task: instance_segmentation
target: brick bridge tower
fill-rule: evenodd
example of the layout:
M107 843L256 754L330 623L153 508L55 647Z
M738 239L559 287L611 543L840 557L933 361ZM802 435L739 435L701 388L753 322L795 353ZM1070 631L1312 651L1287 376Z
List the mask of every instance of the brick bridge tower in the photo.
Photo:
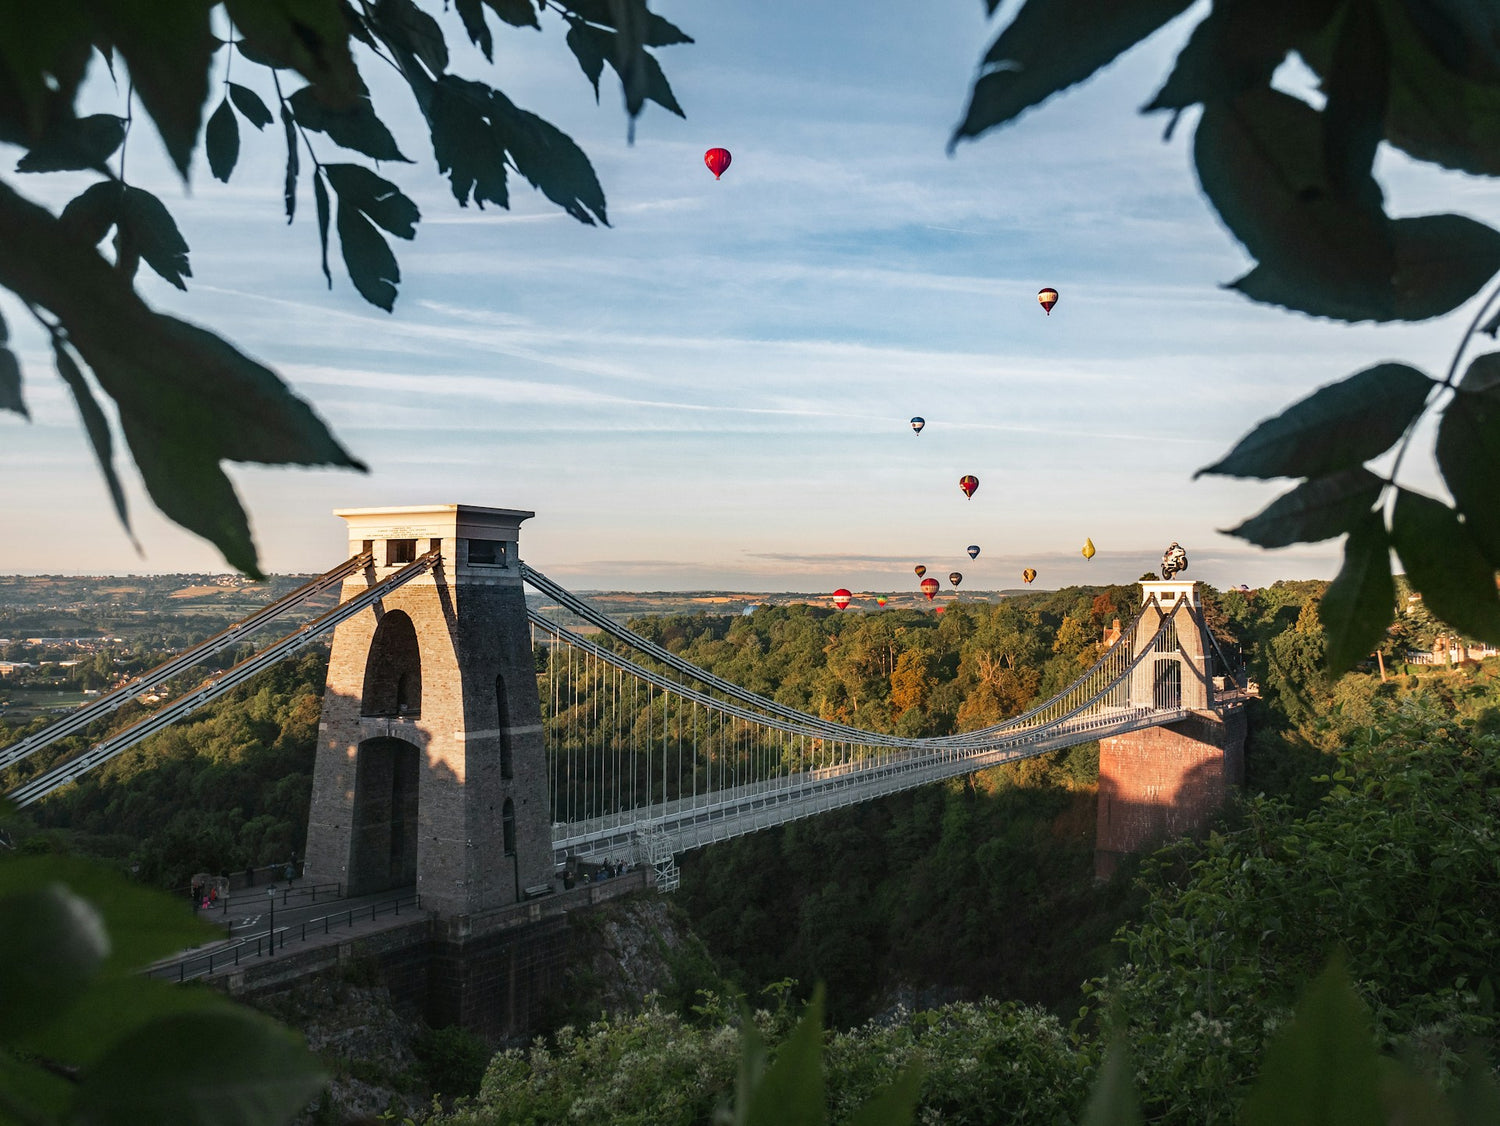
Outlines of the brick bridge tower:
M435 566L334 630L315 766L306 855L306 873L320 880L339 880L351 896L414 884L424 907L442 917L471 916L518 902L551 883L553 872L545 751L518 553L519 524L533 512L452 504L338 511L349 527L350 554L372 551L372 566L344 580L344 600L435 548L442 554Z
M1167 651L1138 665L1129 686L1130 704L1190 709L1190 716L1178 722L1101 739L1100 750L1095 875L1105 879L1115 870L1121 857L1163 839L1201 828L1223 804L1231 786L1243 783L1246 724L1242 698L1224 698L1209 669L1208 655L1210 640L1203 625L1197 583L1185 581L1147 581L1141 583L1143 603L1155 594L1157 607L1142 615L1136 628L1135 651L1140 652L1169 618Z

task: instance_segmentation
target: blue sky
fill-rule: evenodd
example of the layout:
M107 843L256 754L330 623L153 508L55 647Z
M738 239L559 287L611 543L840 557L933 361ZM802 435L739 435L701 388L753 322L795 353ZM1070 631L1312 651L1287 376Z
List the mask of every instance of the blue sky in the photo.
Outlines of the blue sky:
M415 244L396 243L404 280L393 317L361 302L336 263L332 293L321 283L309 186L294 225L281 220L281 137L248 134L232 184L213 182L200 160L189 192L171 177L145 128L131 136L131 179L161 194L193 247L189 293L144 279L147 300L217 329L280 372L371 468L370 474L234 466L267 570L318 571L338 560L344 541L333 507L460 502L535 509L521 540L525 559L579 589L905 590L917 561L983 589L1016 586L1023 566L1036 566L1041 586L1136 579L1173 539L1187 547L1194 577L1222 585L1334 574L1337 544L1266 553L1218 533L1273 499L1276 486L1192 477L1254 423L1322 384L1389 357L1440 372L1470 310L1425 325L1349 328L1257 306L1219 288L1249 264L1197 193L1187 124L1164 144L1162 118L1138 116L1194 19L1175 24L1090 83L949 156L944 149L993 26L977 0L862 4L765 2L656 5L698 41L658 52L687 120L649 106L630 146L616 85L596 103L552 19L543 34L500 28L493 72L473 53L454 64L569 132L588 151L608 197L611 229L581 227L517 181L511 211L459 209L438 175L416 114L371 60L362 66L412 165L382 168L423 210ZM116 522L42 338L0 297L22 358L33 423L0 416L0 454L11 534L0 540L0 571L138 572L224 569L214 550L156 516L125 465L141 557ZM1379 167L1396 215L1453 209L1483 219L1500 211L1494 185L1426 170L1387 152ZM88 179L13 177L20 190L58 207ZM733 166L716 182L701 160L712 145L732 150ZM1424 456L1409 460L1412 484L1437 492ZM1034 300L1044 284L1063 295L1050 318ZM972 501L956 485L968 472L982 480ZM102 85L89 96L102 109L116 97ZM1090 564L1078 554L1086 536L1099 548Z

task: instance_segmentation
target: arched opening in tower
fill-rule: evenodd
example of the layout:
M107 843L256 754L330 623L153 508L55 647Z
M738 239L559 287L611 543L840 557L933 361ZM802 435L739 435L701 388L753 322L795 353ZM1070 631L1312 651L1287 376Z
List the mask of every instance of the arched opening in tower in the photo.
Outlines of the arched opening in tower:
M357 750L349 884L346 894L358 895L415 884L417 871L420 752L416 746L399 738L381 737L362 742Z
M372 639L366 665L360 713L367 716L395 716L415 719L421 712L421 662L416 632L410 617L402 611L392 609L383 615Z

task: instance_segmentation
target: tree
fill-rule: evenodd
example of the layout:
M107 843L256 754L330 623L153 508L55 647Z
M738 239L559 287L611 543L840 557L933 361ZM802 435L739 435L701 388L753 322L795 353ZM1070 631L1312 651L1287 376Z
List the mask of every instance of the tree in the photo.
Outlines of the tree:
M237 165L241 122L259 130L279 120L286 138L285 213L290 223L310 179L324 275L332 286L328 246L334 233L349 280L366 300L390 312L402 277L387 236L411 240L421 216L415 204L365 163L328 159L336 147L375 162L410 162L374 109L358 60L375 59L395 69L427 123L436 163L460 206L509 205L512 171L584 224L607 223L606 199L587 157L567 135L488 85L453 74L442 28L415 0L120 0L109 4L62 0L43 9L17 0L0 0L0 141L21 146L20 174L91 170L101 177L55 216L0 180L0 284L21 300L50 335L57 370L75 399L121 522L130 524L114 463L114 434L86 373L117 408L122 435L155 505L169 518L215 544L233 567L258 576L257 556L244 511L220 464L227 461L363 467L279 377L212 332L151 309L133 285L141 262L180 289L192 275L188 246L161 200L126 180L126 142L141 118L150 118L185 183L200 139L213 177L228 182ZM682 114L650 48L692 41L680 29L648 10L646 0L454 0L469 39L492 59L493 22L540 31L543 18L566 25L566 41L597 95L605 63L618 73L631 126L648 100ZM105 68L124 92L120 114L76 114L79 91ZM19 366L0 319L0 408L26 416ZM108 259L98 248L113 231Z
M1478 294L1500 268L1500 231L1457 214L1392 218L1372 168L1381 141L1416 159L1473 175L1500 176L1500 38L1493 6L1448 0L1306 0L1272 3L1214 0L1144 112L1168 112L1168 138L1186 111L1199 106L1192 152L1203 194L1257 265L1229 286L1253 300L1339 321L1416 321L1449 313ZM1329 668L1339 673L1376 648L1394 614L1391 548L1432 611L1469 635L1500 641L1500 602L1493 577L1500 560L1500 351L1476 356L1460 376L1461 362L1479 333L1500 332L1498 288L1482 301L1440 381L1405 363L1382 362L1322 389L1254 428L1224 457L1199 472L1260 479L1301 478L1300 483L1230 533L1266 548L1345 537L1343 567L1322 601ZM1189 0L1025 0L984 56L967 111L950 144L980 136L1088 77L1192 6ZM1397 477L1417 424L1429 412L1439 415L1435 456L1453 505L1401 486ZM1320 108L1273 85L1273 75L1293 53L1317 75L1325 102ZM1390 455L1389 470L1373 471L1365 464Z

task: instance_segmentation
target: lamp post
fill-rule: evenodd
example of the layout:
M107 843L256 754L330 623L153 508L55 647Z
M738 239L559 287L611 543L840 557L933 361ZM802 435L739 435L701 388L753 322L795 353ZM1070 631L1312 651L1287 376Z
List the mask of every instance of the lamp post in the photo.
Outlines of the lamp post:
M269 943L268 956L274 954L275 948L274 911L276 892L276 887L274 883L266 888L270 906L269 923Z

